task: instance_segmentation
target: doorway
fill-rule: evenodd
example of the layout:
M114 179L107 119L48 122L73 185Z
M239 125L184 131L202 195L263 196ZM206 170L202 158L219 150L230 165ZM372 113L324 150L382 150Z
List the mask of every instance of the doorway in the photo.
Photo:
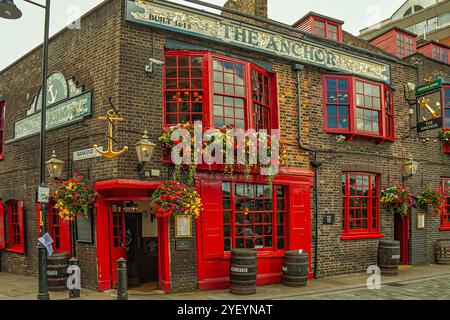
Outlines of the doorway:
M158 289L158 234L157 219L149 211L148 202L142 201L114 201L109 203L110 229L110 235L112 287L117 287L117 259L122 258L127 259L127 266L128 284L129 288L135 288L141 291L152 291Z
M404 265L409 265L409 243L410 237L409 235L410 231L410 215L409 213L405 216L395 213L394 230L394 239L400 242L400 263Z

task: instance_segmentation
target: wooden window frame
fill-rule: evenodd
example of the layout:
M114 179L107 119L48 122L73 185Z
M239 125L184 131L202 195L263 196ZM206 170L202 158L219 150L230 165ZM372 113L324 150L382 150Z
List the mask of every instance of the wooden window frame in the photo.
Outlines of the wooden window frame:
M342 181L345 177L345 191L342 196L342 235L341 240L371 239L384 237L380 232L380 175L374 173L360 172L342 172ZM359 208L367 208L367 228L351 229L350 226L350 210L352 209L350 206L350 198L362 198L363 196L350 195L350 184L349 182L350 176L363 177L368 177L368 197L364 196L367 200L367 207L360 207ZM376 203L375 214L375 219L376 227L373 227L373 203L374 199ZM376 188L375 197L373 194L372 182L375 177L375 184ZM355 209L359 207L352 208Z
M6 109L6 105L5 101L0 101L0 160L4 160L5 136L5 123Z
M243 59L238 59L215 53L200 51L176 50L165 50L165 57L182 56L203 56L203 75L202 79L203 83L203 113L202 122L205 129L214 127L214 72L213 61L216 60L244 65L244 97L243 95L244 103L245 129L255 128L253 111L252 88L252 80L251 75L253 70L263 74L269 78L270 125L270 129L278 129L279 121L278 116L277 97L277 85L276 74L265 70L255 64ZM168 91L166 88L166 72L167 66L165 65L163 69L163 127L167 129L175 124L166 123L166 106L167 105L166 94Z
M64 221L62 217L59 215L58 210L54 207L55 201L53 198L46 207L47 209L48 215L49 233L54 241L53 246L54 252L68 252L70 255L72 251L72 244L71 242L72 238L70 230L70 224L68 221ZM57 241L57 237L59 238L59 242ZM54 220L56 219L56 225ZM60 244L57 246L58 242Z
M318 17L314 16L313 15L311 25L311 29L312 33L318 36L324 37L330 40L338 41L342 41L342 26L337 23L334 23L325 19L322 19ZM325 27L323 28L317 28L318 29L323 30L324 34L323 35L316 32L316 27L316 22L323 25ZM329 30L329 26L335 27L336 29L336 33ZM336 35L336 37L330 36L330 34Z
M450 190L448 194L446 194L445 187L447 181L450 181L450 178L441 178L441 184L443 196L445 197L446 201L442 209L440 225L440 231L450 231L450 203L449 205L450 197Z
M279 185L273 186L272 195L272 209L259 211L253 210L246 214L236 210L235 202L236 200L236 186L241 184L244 188L248 185L257 186L265 186L257 183L245 183L222 181L222 187L225 183L230 185L230 196L221 195L224 201L229 201L231 207L223 210L224 220L223 218L224 234L223 238L224 242L224 253L226 254L231 252L231 250L236 248L236 243L238 239L242 239L244 242L244 247L248 239L252 239L257 238L252 235L247 238L247 235L239 236L236 235L237 226L236 219L237 214L251 215L252 217L256 214L266 214L270 211L272 221L268 223L261 222L257 224L253 219L252 223L248 225L244 222L243 226L261 226L263 229L268 226L271 226L272 230L272 236L266 236L262 235L262 239L271 237L271 247L256 248L257 252L283 252L288 249L287 242L288 196L288 187ZM278 188L282 188L284 196L280 200L284 201L283 210L278 210ZM257 198L253 197L251 198L245 197L241 198L252 201L256 199L265 201L270 199L270 197L265 196ZM225 236L225 226L229 227L230 236ZM230 250L226 249L225 244L226 240L230 241ZM282 214L283 218L281 224L278 219L278 214ZM225 222L225 214L229 213L229 222ZM278 235L279 227L283 228L283 235ZM280 248L279 243L281 239L283 242L283 248Z
M415 53L415 41L414 37L402 32L396 32L396 38L395 36L396 42L395 48L396 55L400 58L404 58L409 56Z
M392 120L391 125L393 133L389 134L386 131L386 91L390 92L392 95L392 102L395 107L394 90L387 86L386 84L374 82L369 80L351 76L335 75L323 75L322 81L323 87L323 103L324 125L324 132L332 134L341 134L346 135L349 140L356 136L366 137L375 139L379 142L390 141L395 141L395 112L393 107L392 109ZM357 110L358 108L356 104L356 82L359 81L380 87L380 97L381 101L379 123L379 133L377 134L357 129ZM327 101L328 89L327 79L346 79L349 85L348 89L349 99L349 123L348 128L343 129L329 128L328 123Z
M6 251L11 252L23 254L25 253L24 228L24 219L23 202L15 199L10 200L6 201L5 211L7 216L5 220L6 227L4 227L8 232L6 237L5 248Z
M442 106L443 126L443 130L446 131L450 131L450 124L448 127L446 124L447 120L450 120L450 116L448 117L446 117L446 112L444 111L449 110L450 113L450 93L449 96L446 96L446 90L450 92L450 85L444 85L441 92L442 100L441 104ZM447 105L448 103L448 107Z

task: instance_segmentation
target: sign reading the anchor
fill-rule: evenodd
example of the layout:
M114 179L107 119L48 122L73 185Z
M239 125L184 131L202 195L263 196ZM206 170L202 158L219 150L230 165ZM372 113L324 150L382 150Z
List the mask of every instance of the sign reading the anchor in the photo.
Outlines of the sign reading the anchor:
M128 151L128 146L124 146L122 150L118 151L114 151L113 148L114 136L114 132L116 127L116 123L126 121L120 114L117 110L112 103L110 97L109 102L113 108L107 111L106 117L99 117L98 119L102 121L107 121L107 148L105 151L96 144L92 147L99 153L104 157L110 159L117 157L123 154Z
M418 117L417 130L420 134L420 132L442 128L443 124L442 117L442 95L441 93L442 85L447 82L443 79L439 78L433 81L429 77L426 84L416 88L417 102L417 111Z

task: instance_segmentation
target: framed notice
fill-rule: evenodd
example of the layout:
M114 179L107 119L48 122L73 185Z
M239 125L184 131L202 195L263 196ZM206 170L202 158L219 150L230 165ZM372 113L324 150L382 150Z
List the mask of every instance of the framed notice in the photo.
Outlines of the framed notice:
M176 215L174 216L175 220L175 238L191 238L192 236L192 216L188 215Z
M94 244L93 233L93 210L89 210L89 214L86 216L81 216L77 217L76 222L76 230L77 242L82 243Z
M425 229L425 214L424 212L420 212L418 213L417 214L417 219L416 217L417 223L417 229Z

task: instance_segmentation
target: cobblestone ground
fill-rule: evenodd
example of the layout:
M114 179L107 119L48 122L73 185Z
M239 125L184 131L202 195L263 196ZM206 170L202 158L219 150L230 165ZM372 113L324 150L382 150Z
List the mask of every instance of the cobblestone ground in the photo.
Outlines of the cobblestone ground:
M396 282L387 284L381 286L381 289L375 289L371 290L367 289L356 289L342 290L331 292L312 294L305 296L294 296L280 298L283 300L450 300L450 275L447 276L425 279L401 282Z

